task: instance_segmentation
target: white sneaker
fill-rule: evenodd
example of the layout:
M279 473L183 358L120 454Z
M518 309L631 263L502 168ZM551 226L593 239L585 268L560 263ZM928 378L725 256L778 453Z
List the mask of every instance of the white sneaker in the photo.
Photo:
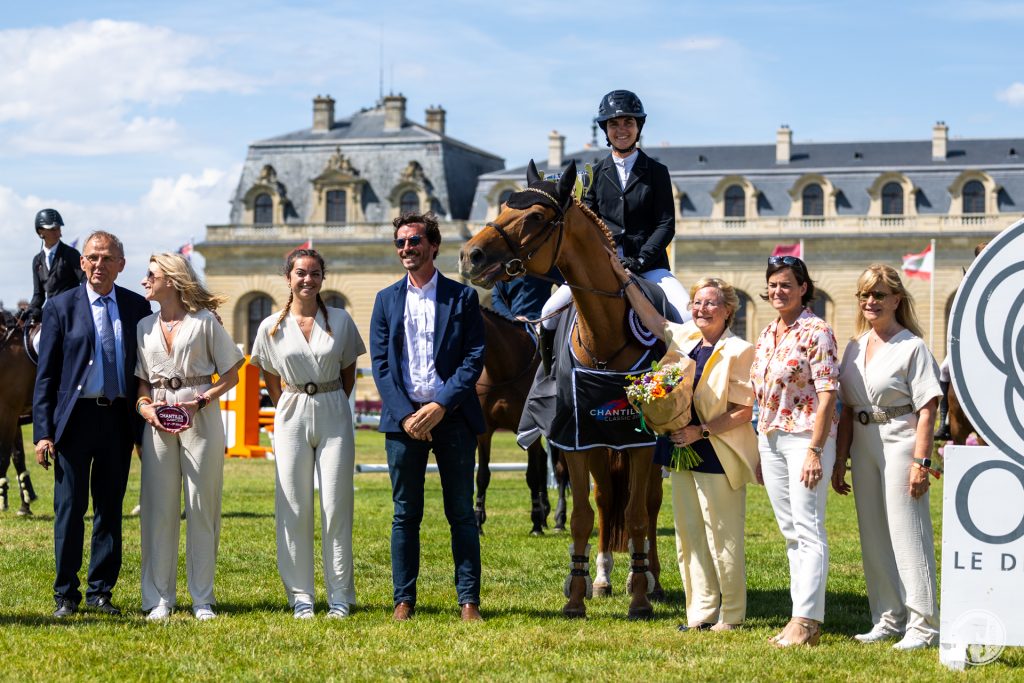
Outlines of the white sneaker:
M931 643L915 635L907 634L897 643L893 647L894 650L903 651L912 651L931 647Z
M212 606L208 604L203 604L205 605L194 606L193 611L195 618L200 621L206 621L215 619L217 615L212 609Z
M855 635L853 639L865 644L875 643L898 639L902 637L904 633L892 629L881 624L876 624L869 632Z
M293 609L293 618L298 619L312 619L314 616L314 610L312 604L304 602L296 602Z
M350 608L349 604L345 603L330 604L326 617L329 619L343 619L349 616Z
M146 617L147 620L153 622L164 621L168 620L171 614L171 610L170 607L164 604L160 604L151 610Z

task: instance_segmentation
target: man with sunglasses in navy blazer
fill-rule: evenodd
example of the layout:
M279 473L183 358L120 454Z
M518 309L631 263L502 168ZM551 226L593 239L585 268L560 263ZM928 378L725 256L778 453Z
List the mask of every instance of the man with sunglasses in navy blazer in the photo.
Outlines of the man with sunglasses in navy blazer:
M405 622L414 614L420 557L419 532L423 514L425 474L429 452L433 449L442 487L445 513L451 529L456 588L463 621L481 621L479 609L481 572L479 536L473 509L474 471L477 436L484 431L484 421L475 386L483 367L484 327L476 290L444 277L434 266L442 239L434 213L405 212L393 222L395 246L407 276L377 294L371 318L371 349L373 376L382 400L380 431L384 433L394 506L391 545L395 611L394 619Z
M83 556L84 520L91 498L93 517L86 603L94 609L115 617L121 611L110 602L122 562L122 507L128 476L132 445L140 441L143 423L134 410L138 381L135 375L137 351L136 329L139 321L151 313L151 306L142 296L113 284L125 264L123 244L111 233L96 231L86 239L80 264L86 276L86 282L49 300L43 309L42 334L33 404L34 439L37 462L46 469L54 463L54 535L56 574L54 593L56 618L70 618L77 610L81 597L79 575Z

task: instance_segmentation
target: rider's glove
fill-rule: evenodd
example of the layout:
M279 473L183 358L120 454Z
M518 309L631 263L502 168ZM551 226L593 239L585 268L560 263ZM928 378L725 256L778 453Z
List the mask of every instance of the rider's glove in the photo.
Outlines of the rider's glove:
M638 273L642 271L643 267L643 259L632 257L622 257L620 260L622 266L631 272Z

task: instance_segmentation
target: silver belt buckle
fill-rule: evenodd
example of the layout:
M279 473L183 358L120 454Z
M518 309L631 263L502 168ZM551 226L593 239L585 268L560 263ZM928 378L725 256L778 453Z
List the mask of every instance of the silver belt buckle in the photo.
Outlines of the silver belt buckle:
M306 394L311 396L316 394L318 391L318 385L314 382L308 382L303 386L303 390Z
M166 380L167 386L171 389L175 391L179 390L183 386L184 382L183 378L177 377L173 377Z

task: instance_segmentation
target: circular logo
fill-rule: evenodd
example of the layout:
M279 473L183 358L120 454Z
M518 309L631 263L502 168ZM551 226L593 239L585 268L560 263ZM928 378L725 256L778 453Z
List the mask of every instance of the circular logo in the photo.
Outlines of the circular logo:
M178 406L170 405L162 405L155 409L156 416L163 427L169 430L180 430L189 426L189 417L188 413L185 409Z
M985 610L973 609L962 613L952 624L953 637L957 642L968 643L966 650L966 662L974 666L982 666L996 660L1001 654L1005 647L1006 637L1006 629L1001 620L994 614Z
M1024 220L1019 220L994 238L976 259L967 273L953 304L949 333L951 376L958 397L970 421L985 440L1019 463L1024 464L1024 314L1024 261L1019 257L1024 251Z

